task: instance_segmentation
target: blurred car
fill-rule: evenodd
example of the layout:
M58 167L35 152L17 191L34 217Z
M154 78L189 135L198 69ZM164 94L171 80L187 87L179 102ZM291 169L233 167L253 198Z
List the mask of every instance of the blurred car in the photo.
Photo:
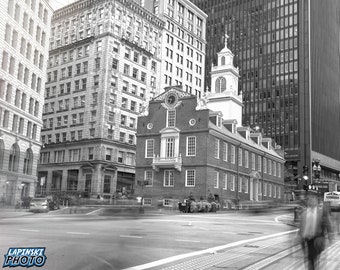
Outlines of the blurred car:
M48 212L49 210L49 203L47 198L33 198L30 203L30 210L28 211L35 212Z

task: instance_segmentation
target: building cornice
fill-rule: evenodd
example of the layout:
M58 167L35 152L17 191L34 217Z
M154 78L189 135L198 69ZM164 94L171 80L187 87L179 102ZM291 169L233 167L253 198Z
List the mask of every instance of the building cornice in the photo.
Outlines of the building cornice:
M112 140L103 138L94 138L92 139L85 139L73 141L67 141L58 143L54 143L44 144L44 148L40 150L42 150L42 152L47 151L49 151L49 149L54 149L63 147L63 148L67 147L78 146L85 146L83 145L89 146L97 144L104 144L115 145L122 148L131 150L132 151L136 151L136 145L129 144L121 142L116 140Z
M213 97L208 97L209 101L212 100L215 102L221 101L219 102L233 101L242 107L244 107L244 105L241 98L238 97L240 96L223 96L217 97L211 96Z
M205 21L208 17L208 14L207 14L193 3L191 1L187 0L182 0L181 2L188 6L196 12L201 16L204 17Z
M78 47L78 46L92 42L95 40L95 36L92 36L85 38L69 44L67 45L61 46L52 50L49 51L49 53L50 55L57 54L63 51Z
M28 113L13 105L9 103L5 102L0 99L0 105L2 108L6 108L6 107L13 112L15 112L18 116L22 116L27 119L28 119L33 122L41 126L43 125L42 118L43 117L38 117ZM40 104L43 105L41 100L39 100ZM44 98L42 97L41 97L42 99Z
M222 129L219 133L218 131L214 129L210 129L209 132L212 135L220 138L225 139L229 142L248 150L254 153L265 156L266 157L270 156L270 158L279 162L285 162L284 158L279 157L273 149L274 153L270 152L271 151L266 151L266 148L262 149L262 147L251 140L248 145L248 141L243 141L246 140L242 138L242 141L232 137L227 134L223 133ZM254 143L256 145L250 145L250 143ZM237 135L241 136L242 135L236 134Z
M210 74L213 75L221 73L233 73L235 76L240 77L239 72L239 70L237 68L233 67L216 66L215 66L212 66L212 68ZM221 75L222 77L222 74Z
M52 18L52 25L56 21L70 16L79 14L79 11L88 9L97 6L102 3L106 3L110 5L114 4L115 2L108 0L90 0L84 1L80 0L55 11ZM128 8L133 12L140 15L146 19L152 24L157 27L164 28L165 22L146 9L134 2L129 0L115 0L127 8Z

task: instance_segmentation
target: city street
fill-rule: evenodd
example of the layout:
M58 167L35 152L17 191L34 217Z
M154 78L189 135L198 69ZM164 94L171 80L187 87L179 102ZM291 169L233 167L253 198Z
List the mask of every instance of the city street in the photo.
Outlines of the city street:
M270 213L263 215L255 215L244 213L223 213L182 214L177 213L163 214L151 214L131 216L101 216L81 214L69 215L34 214L21 217L4 218L0 220L1 236L0 250L3 256L10 247L46 247L47 260L44 269L52 270L57 269L124 269L139 265L141 267L136 269L161 269L166 264L176 264L180 259L187 261L191 258L204 257L203 254L224 254L220 251L227 249L235 255L229 263L244 267L254 262L290 247L294 244L295 228L277 221L276 217L285 213ZM264 248L258 248L261 242L266 243ZM192 269L189 265L180 269ZM246 261L245 253L249 255ZM256 254L251 254L257 249Z

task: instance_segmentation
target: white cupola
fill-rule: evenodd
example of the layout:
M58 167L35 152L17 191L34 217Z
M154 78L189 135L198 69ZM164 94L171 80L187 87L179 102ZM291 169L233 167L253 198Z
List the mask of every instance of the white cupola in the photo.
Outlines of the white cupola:
M211 89L209 94L208 92L206 98L208 99L207 106L210 110L217 111L221 111L224 119L233 119L237 120L237 125L242 127L242 109L243 105L242 100L242 95L238 93L239 69L235 67L233 63L234 55L228 47L227 43L229 36L225 33L225 41L224 47L221 51L217 53L218 59L216 66L212 66L211 73Z

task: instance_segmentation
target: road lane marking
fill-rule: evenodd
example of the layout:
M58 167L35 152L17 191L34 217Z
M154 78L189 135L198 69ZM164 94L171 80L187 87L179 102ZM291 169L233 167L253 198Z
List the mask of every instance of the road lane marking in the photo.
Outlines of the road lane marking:
M197 227L197 229L199 229L209 231L210 229L202 227Z
M263 240L293 233L296 233L297 229L293 230L292 230L264 236L248 239L243 240L231 243L224 245L193 252L185 254L182 254L170 257L156 261L128 268L122 269L125 270L142 270L174 262L183 259L189 258L194 256L198 256L204 254L211 253L215 253L220 250L245 244L257 241Z
M175 241L182 242L190 242L195 243L199 243L202 241L197 240L193 240L179 239L175 239Z
M276 222L272 220L265 220L249 219L241 218L243 219L237 218L232 218L234 219L228 218L223 218L223 220L219 223L224 224L228 224L227 223L226 221L230 221L233 224L235 224L235 222L240 222L240 223L244 222L244 224L250 224L250 222L254 224L265 223L271 224L275 224ZM214 221L194 220L187 220L169 219L153 219L152 222L172 222L185 223L187 224L191 222L192 223L201 223L206 224L217 223L219 222ZM189 218L197 218L197 216L192 216ZM143 219L141 222L145 222ZM218 218L217 216L216 220ZM220 218L219 218L220 220L222 219ZM149 220L148 223L150 223Z
M20 231L33 232L39 232L39 230L25 229L19 229Z
M144 238L142 236L138 236L126 235L119 235L120 237L127 238L135 238L139 239Z
M91 233L81 232L66 232L67 234L71 234L84 235L88 235Z
M98 208L100 209L97 209L88 213L86 213L86 215L90 215L100 211L104 209L102 208Z
M280 222L280 219L289 219L293 216L289 214L285 214L283 215L282 215L275 217L275 222Z

